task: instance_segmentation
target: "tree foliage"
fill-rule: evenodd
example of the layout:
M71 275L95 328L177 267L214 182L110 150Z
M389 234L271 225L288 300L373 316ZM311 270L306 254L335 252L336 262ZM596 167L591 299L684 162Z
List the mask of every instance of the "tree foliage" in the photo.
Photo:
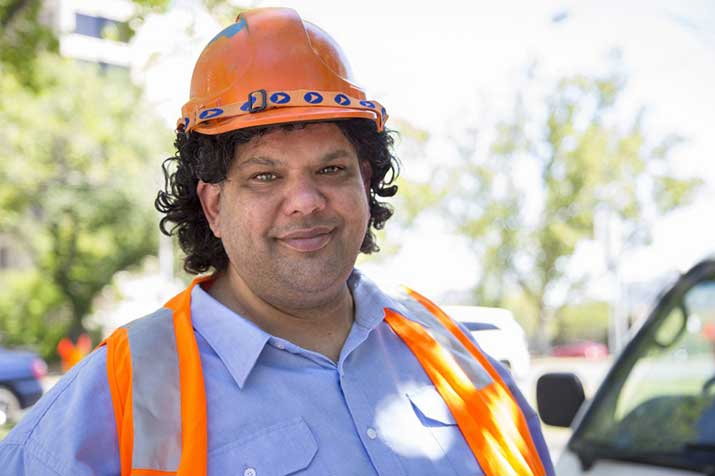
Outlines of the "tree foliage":
M158 185L159 162L167 155L171 141L168 130L143 105L140 91L133 87L123 71L101 73L92 65L82 65L53 56L44 56L34 65L38 89L29 90L14 74L1 77L0 113L4 118L4 126L0 130L0 183L0 233L11 238L18 252L30 258L32 266L4 272L0 276L0 331L8 343L39 346L46 355L50 354L60 336L66 333L75 336L84 330L83 319L90 312L93 299L118 271L137 264L148 254L155 253L158 235L151 199Z
M48 9L53 3L40 0L0 0L0 112L5 120L0 135L0 237L12 243L13 251L27 258L30 265L0 273L0 334L5 344L35 346L47 357L53 357L56 342L65 334L75 337L84 330L83 319L90 313L93 299L117 271L136 265L148 254L155 252L157 243L156 219L150 203L158 186L159 160L168 155L171 141L168 131L143 104L140 91L131 84L126 73L118 70L101 73L89 65L80 65L59 58L58 32ZM133 0L133 17L107 33L107 39L129 39L147 14L163 12L170 6L169 0ZM226 0L211 0L205 5L213 15L233 19L241 9Z
M8 73L17 75L25 85L34 86L34 69L38 54L44 51L56 52L58 48L57 38L49 26L40 21L40 16L43 4L43 0L0 0L0 43L0 72L4 74Z
M40 86L35 75L35 71L39 61L46 57L45 53L58 53L59 41L52 20L45 6L48 2L41 0L0 0L0 54L0 73L16 75L25 86L35 90ZM149 13L165 11L169 4L169 0L133 0L134 8L133 19L140 20ZM141 22L128 21L126 26L129 30ZM217 0L220 4L223 0Z
M643 112L626 117L617 104L625 83L619 75L611 74L605 77L576 76L561 80L546 96L543 108L534 108L523 91L518 94L511 117L498 123L491 134L475 130L463 134L455 143L459 162L451 171L448 197L443 204L457 232L468 238L481 263L480 277L476 292L477 302L487 305L503 305L516 293L522 294L538 311L537 346L545 351L549 320L585 282L568 274L572 257L581 243L594 239L594 224L600 212L617 218L623 229L622 241L634 246L648 241L648 214L667 212L688 202L699 185L699 180L678 178L670 171L668 158L682 139L676 135L649 137L645 128Z
M553 340L553 344L566 344L581 340L599 341L607 344L609 323L609 305L607 302L591 301L586 301L565 306L559 309L558 314L555 315L555 324L556 330Z

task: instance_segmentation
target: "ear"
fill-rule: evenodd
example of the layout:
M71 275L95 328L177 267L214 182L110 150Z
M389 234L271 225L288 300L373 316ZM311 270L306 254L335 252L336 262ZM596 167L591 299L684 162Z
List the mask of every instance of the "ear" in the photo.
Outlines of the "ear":
M204 214L215 237L221 238L220 215L221 184L217 184L207 183L199 180L197 187L197 192Z
M370 162L366 160L360 160L360 169L365 191L369 194L372 175L372 168Z

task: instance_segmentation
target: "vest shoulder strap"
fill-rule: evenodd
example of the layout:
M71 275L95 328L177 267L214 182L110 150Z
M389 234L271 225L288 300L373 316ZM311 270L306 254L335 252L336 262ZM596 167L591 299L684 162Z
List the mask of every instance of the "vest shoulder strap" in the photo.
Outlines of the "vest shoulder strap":
M508 387L489 360L459 326L440 308L423 296L411 290L407 290L407 295L397 299L403 310L386 309L385 321L411 350L448 406L474 455L487 476L545 476L545 469L532 438L525 416Z
M405 308L407 318L420 324L425 330L442 348L446 349L474 384L476 388L482 388L492 383L494 380L490 373L475 355L466 348L460 337L468 338L463 334L458 326L454 323L454 330L450 329L428 308L409 293L410 292L396 296L395 300ZM480 350L476 349L479 355L483 356ZM446 318L453 322L446 314Z
M171 309L162 308L152 314L136 320L118 329L103 343L107 345L107 372L114 409L118 435L122 475L139 474L140 470L160 471L166 475L175 474L178 469L181 455L181 421L179 364Z

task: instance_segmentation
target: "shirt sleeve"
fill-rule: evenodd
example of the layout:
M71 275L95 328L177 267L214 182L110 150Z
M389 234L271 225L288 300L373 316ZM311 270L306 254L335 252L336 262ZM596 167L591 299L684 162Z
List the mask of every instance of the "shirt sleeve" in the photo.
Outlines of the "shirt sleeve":
M3 473L21 476L83 476L87 475L118 476L120 472L119 454L112 402L107 380L106 363L106 347L100 347L84 359L69 372L46 394L32 408L0 444L0 467Z

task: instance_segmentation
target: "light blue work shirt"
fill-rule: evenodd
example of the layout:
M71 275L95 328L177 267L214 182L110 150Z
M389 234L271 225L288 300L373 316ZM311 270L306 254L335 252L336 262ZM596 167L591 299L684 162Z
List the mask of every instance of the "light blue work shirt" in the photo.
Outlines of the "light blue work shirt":
M192 292L191 310L205 380L208 416L208 476L352 475L415 476L475 476L483 474L450 412L416 358L383 320L385 307L395 308L395 302L356 270L348 281L355 301L355 319L337 363L316 352L309 351L267 333L219 303L197 285ZM3 475L48 476L120 475L120 465L113 407L107 382L106 347L101 347L78 364L51 389L0 444L0 471ZM536 416L501 365L499 369L525 413L535 443L550 476L553 470Z

